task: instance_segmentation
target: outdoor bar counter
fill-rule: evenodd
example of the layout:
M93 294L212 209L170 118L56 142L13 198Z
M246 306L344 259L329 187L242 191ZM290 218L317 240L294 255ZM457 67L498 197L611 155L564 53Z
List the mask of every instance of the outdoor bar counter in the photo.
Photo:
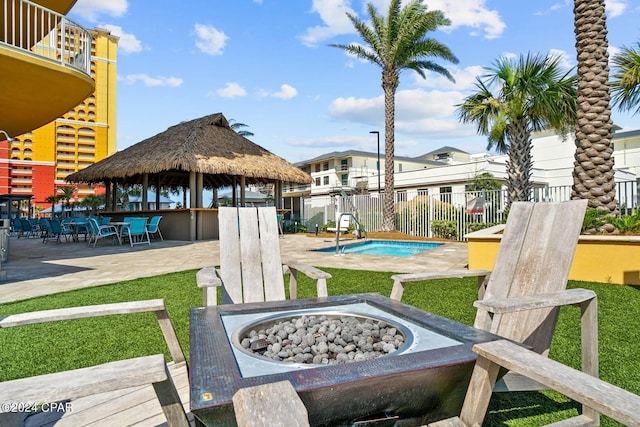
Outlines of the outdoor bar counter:
M171 240L196 241L197 240L214 240L218 239L218 210L207 208L184 208L182 209L146 210L126 211L111 211L101 212L101 216L111 217L113 221L122 221L125 216L132 217L146 217L151 218L152 216L161 215L162 219L159 225L164 239Z

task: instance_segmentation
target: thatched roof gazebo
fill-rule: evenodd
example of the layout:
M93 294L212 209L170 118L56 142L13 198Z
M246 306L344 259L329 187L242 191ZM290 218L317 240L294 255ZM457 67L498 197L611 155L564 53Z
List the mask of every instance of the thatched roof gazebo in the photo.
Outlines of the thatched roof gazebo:
M191 207L202 207L202 189L214 189L240 186L241 196L246 185L257 183L274 183L276 206L281 199L281 182L310 184L311 177L282 158L268 151L235 132L221 112L175 125L156 135L144 140L67 177L67 182L104 183L115 202L115 186L143 185L143 196L148 185L159 189L189 189ZM107 208L116 205L108 197Z

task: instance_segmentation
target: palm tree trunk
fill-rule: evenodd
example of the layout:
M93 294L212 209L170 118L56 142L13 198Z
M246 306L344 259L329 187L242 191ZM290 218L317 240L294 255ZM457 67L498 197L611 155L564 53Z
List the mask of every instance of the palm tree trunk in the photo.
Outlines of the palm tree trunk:
M612 141L612 128L609 83L608 48L605 6L604 0L574 0L574 18L578 64L577 115L575 138L576 149L573 176L572 199L589 198L589 207L605 210L612 214L617 213L617 202L615 198L614 166Z
M532 167L533 163L531 153L531 144L529 128L528 124L526 120L519 120L511 123L508 130L509 145L508 152L508 159L506 163L507 174L508 178L507 182L508 206L515 201L529 201L531 193L531 183L530 179L532 172Z
M383 208L383 216L382 231L395 231L394 210L394 147L395 137L394 133L395 113L395 95L397 84L393 85L393 76L389 77L388 73L383 72L383 86L385 101L385 177L385 182Z

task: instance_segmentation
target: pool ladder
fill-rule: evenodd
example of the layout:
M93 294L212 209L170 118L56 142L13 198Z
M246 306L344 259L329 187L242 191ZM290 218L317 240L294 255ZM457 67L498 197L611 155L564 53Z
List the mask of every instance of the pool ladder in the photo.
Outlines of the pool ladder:
M341 220L343 216L349 216L353 219L357 226L357 233L363 233L365 241L366 242L367 237L367 233L364 227L353 213L349 212L343 212L339 215L336 227L336 251L335 256L345 255L345 246L342 247L342 250L340 250L339 242L340 236L340 228Z

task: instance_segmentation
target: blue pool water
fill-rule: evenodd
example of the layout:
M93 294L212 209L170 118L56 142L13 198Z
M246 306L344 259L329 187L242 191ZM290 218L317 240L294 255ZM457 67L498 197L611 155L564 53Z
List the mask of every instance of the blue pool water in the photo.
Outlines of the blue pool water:
M376 255L399 256L410 256L441 246L441 243L407 242L379 240L367 240L366 242L342 245L340 245L339 252L349 254L347 253ZM335 246L327 248L315 249L320 252L335 253Z

